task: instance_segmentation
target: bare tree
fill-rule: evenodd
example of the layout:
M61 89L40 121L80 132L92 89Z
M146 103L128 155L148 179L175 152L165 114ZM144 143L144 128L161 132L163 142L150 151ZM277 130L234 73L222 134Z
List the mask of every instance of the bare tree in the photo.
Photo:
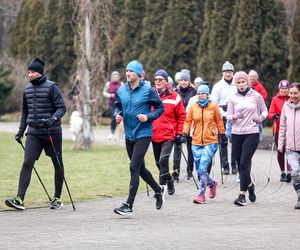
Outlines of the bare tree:
M103 85L107 77L108 67L110 59L110 50L113 24L112 21L112 9L113 5L112 0L74 0L74 17L73 19L75 34L76 47L78 55L78 72L82 73L83 79L80 88L79 98L81 103L81 108L83 116L83 132L82 149L90 149L91 145L91 124L98 120L96 118L101 116L104 110L104 102L103 97L98 93L102 93Z

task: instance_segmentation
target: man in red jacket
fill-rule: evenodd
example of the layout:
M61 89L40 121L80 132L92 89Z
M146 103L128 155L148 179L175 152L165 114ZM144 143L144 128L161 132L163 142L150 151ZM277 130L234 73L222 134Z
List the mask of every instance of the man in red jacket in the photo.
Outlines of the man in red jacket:
M248 75L250 79L250 83L252 88L259 93L260 93L264 100L265 102L268 96L266 89L264 87L261 82L258 81L258 77L259 77L257 72L253 70L250 70L249 74Z
M157 119L153 123L153 128L152 143L155 160L158 168L160 172L159 181L161 185L167 185L168 194L172 196L175 192L174 183L174 178L170 175L169 170L169 158L173 147L174 141L180 144L182 140L182 134L183 126L186 116L185 108L180 97L177 93L173 91L171 86L168 83L168 74L165 70L161 69L155 73L155 86L154 88L157 92L163 103L164 107L164 111L162 115Z

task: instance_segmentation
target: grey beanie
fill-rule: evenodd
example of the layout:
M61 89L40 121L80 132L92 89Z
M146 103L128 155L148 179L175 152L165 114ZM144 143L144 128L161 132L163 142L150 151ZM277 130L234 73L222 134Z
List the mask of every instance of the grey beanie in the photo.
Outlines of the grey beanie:
M180 73L181 74L181 78L180 79L182 80L186 80L190 82L191 82L191 80L190 71L186 69L182 69Z
M228 61L227 61L223 64L222 68L222 72L226 71L230 71L234 72L234 66Z

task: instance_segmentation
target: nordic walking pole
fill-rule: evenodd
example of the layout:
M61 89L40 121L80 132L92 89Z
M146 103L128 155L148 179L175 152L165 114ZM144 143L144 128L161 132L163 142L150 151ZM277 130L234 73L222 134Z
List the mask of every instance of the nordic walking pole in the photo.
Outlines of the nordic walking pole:
M269 171L268 180L268 184L270 181L271 169L272 167L273 155L275 144L275 137L277 126L277 120L274 120L274 132L272 138L272 142L271 153L270 162Z
M222 143L220 134L218 134L218 138L220 143L219 144L219 149L218 147L219 152L220 162L221 179L222 185L224 184L223 176L223 172L222 159L221 145Z
M185 160L187 165L188 165L188 162L184 153L180 144L180 149L183 156ZM194 182L197 189L198 191L199 189L199 188L195 179L192 173L192 177Z
M35 167L33 165L33 168L43 188L48 197L48 198L51 203L51 198L44 185ZM20 138L19 140L16 141L22 146L22 147L25 153L25 148Z
M147 195L148 197L149 195L149 187L147 183L146 182Z
M58 152L57 152L55 147L53 141L52 137L50 133L50 129L48 127L48 134L50 142L56 158L57 164L59 165L61 172L62 170L62 168L61 163L59 159ZM70 193L65 177L63 177L64 182L66 186L66 187L70 200L72 204L73 210L76 211L76 209L74 205L73 200Z

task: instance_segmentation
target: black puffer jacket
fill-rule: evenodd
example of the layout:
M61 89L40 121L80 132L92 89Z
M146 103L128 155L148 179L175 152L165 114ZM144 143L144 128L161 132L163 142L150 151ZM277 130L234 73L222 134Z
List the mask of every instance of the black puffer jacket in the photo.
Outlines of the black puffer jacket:
M46 75L45 75L28 83L24 89L22 113L19 130L23 133L26 129L27 125L29 126L28 131L29 134L47 134L48 132L47 128L43 124L42 120L55 117L57 119L54 123L50 128L50 133L59 133L62 131L61 126L61 120L62 116L66 113L66 107L64 103L63 96L57 84L53 82L46 79Z

